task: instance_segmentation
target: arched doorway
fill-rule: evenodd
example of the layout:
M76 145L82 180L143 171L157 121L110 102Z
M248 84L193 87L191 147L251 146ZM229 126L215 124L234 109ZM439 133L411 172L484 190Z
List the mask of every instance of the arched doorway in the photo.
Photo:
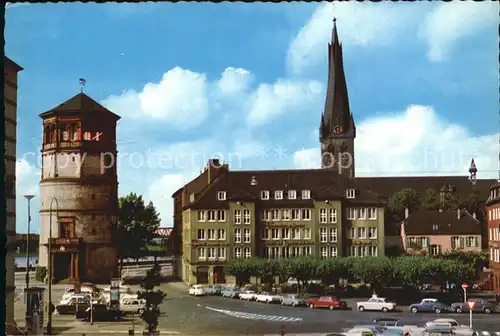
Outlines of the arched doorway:
M197 284L208 284L209 274L209 267L205 266L198 266L196 272Z
M214 269L214 283L217 284L221 284L226 283L224 268L221 266L215 266Z

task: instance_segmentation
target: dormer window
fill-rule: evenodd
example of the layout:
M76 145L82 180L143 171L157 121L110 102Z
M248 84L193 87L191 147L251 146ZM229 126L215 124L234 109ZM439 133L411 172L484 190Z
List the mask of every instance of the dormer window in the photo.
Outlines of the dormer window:
M355 189L347 189L346 192L346 198L349 199L354 199L355 197Z
M282 200L283 198L283 192L282 190L278 190L274 192L274 198L277 200Z
M297 195L296 190L289 190L288 193L288 199L292 200L296 199Z
M269 191L265 190L264 190L262 191L261 192L261 199L264 200L269 200Z
M310 190L302 190L302 199L310 199L311 197L311 195Z
M437 224L434 224L433 226L433 230L436 231L438 231L439 227Z
M226 199L226 192L224 191L218 191L217 194L217 199L220 201L225 201Z

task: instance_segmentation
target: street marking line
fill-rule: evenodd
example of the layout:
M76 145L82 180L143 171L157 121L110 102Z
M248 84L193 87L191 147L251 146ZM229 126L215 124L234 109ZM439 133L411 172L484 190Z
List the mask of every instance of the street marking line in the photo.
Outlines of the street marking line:
M252 313L233 311L221 309L212 308L212 307L205 306L205 308L213 311L225 314L231 316L244 319L255 320L266 320L276 322L298 322L303 320L302 318L292 317L278 316L258 314Z

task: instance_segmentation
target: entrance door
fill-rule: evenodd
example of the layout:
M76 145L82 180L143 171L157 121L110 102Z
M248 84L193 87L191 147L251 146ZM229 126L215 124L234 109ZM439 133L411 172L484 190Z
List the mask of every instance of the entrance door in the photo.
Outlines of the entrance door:
M209 274L209 268L205 266L200 266L199 268L198 266L196 273L197 273L196 278L197 276L197 283L200 284L208 284Z
M227 283L226 282L225 275L223 267L219 266L215 266L217 267L214 267L214 283L219 284Z
M55 253L54 258L53 272L54 276L54 280L57 282L64 280L69 279L71 275L71 258L69 253L64 253L58 252L60 253Z

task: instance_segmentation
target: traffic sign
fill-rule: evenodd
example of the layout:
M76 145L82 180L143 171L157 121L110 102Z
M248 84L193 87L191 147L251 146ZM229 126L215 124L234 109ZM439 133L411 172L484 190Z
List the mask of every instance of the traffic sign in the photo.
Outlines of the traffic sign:
M475 301L470 301L468 302L467 303L467 304L470 310L472 310L476 303Z
M468 288L468 285L465 283L460 286L464 289Z

